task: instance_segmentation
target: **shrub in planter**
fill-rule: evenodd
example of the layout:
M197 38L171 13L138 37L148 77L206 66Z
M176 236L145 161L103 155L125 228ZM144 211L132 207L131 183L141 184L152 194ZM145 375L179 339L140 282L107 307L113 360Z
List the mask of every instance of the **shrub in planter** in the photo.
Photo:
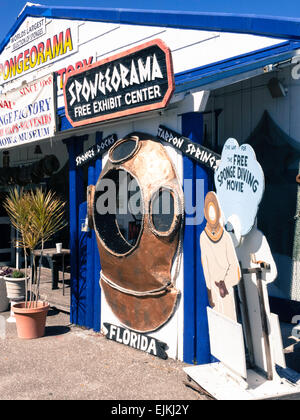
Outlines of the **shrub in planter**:
M14 305L13 310L16 318L18 335L21 338L31 339L40 337L44 335L46 318L50 305L39 300L39 292L41 269L41 261L45 242L66 225L64 221L64 210L65 202L63 202L52 192L45 193L41 188L25 192L16 188L11 191L3 204L13 225L18 230L20 238L17 245L23 248L25 259L25 301ZM33 252L39 245L42 251L41 254L38 275L35 269L35 260L33 257ZM33 268L29 282L27 280L27 253L29 249Z
M4 279L6 283L7 297L13 301L18 300L21 298L25 298L26 289L25 284L26 286L26 280L25 273L19 270L12 270L12 272L4 276Z
M0 267L0 312L4 312L8 310L9 306L9 300L7 296L6 284L4 280L4 276L8 275L12 273L13 269L8 267Z

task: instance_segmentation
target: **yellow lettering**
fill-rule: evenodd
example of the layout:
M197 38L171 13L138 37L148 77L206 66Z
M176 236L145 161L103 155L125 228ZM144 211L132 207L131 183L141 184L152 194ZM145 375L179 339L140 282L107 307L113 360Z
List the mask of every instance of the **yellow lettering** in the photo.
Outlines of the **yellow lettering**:
M72 42L71 31L69 27L66 31L64 47L64 54L66 53L68 48L69 48L70 52L71 51L73 50L73 46Z
M44 55L44 43L42 42L38 44L38 54L37 63L38 65L45 62Z
M56 34L53 38L53 54L52 52L53 58L54 58L58 56L63 54L63 33L62 31L59 35L59 40Z
M17 73L20 74L23 72L23 62L22 57L23 59L23 53L21 53L18 55L17 62Z
M10 69L10 76L11 78L14 74L15 77L16 73L16 58L15 56L13 61L13 59L10 59L9 65Z
M37 48L34 46L33 46L30 52L30 67L33 68L34 68L37 62L38 55ZM33 58L34 55L34 60Z
M51 60L52 60L52 56L51 41L49 38L46 43L45 61L47 61L49 57L50 59Z
M9 61L7 60L4 65L3 76L4 80L7 80L9 78L10 70Z

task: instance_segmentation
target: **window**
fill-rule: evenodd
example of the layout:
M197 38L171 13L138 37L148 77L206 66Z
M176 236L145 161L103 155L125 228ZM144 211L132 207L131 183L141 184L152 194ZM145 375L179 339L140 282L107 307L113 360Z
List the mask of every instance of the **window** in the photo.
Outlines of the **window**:
M137 245L141 234L143 223L143 213L142 206L143 204L141 191L137 181L130 173L124 170L117 170L115 169L108 172L100 181L96 188L94 206L95 227L101 239L109 250L113 253L119 255L125 255L133 250Z
M152 224L152 229L154 233L160 236L167 236L173 232L178 225L179 219L179 201L176 193L170 189L165 187L161 187L154 193L151 199L150 204L150 220Z
M112 148L109 153L109 158L111 162L116 163L120 163L126 160L127 160L134 155L138 148L139 142L139 138L135 136L132 136L132 137L118 141Z

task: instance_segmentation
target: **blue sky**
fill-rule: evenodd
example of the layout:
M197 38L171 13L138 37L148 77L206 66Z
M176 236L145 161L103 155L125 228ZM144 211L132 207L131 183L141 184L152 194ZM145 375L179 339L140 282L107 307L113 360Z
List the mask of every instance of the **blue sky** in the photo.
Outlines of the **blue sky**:
M50 6L87 7L122 8L132 8L164 10L184 10L189 11L212 12L234 13L266 15L293 17L300 17L300 7L299 0L290 0L288 1L276 0L189 0L97 0L39 0L41 4ZM18 14L26 3L24 0L0 0L1 11L0 16L0 42L2 41L14 23ZM36 2L32 0L32 3Z

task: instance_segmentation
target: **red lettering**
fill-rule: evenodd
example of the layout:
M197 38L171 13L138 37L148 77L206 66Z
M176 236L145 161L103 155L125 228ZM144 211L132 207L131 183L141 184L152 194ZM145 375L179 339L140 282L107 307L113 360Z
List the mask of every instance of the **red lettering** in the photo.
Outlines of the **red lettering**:
M80 61L75 64L75 69L77 70L81 70L79 69L83 68L83 63Z
M87 60L88 59L83 59L83 62L79 61L75 64L75 68L71 65L67 68L59 69L61 70L56 71L57 74L60 79L60 82L58 83L61 89L63 88L64 80L66 71L68 73L73 71L76 70L74 69L79 70L92 64L93 60L93 56L92 56Z
M85 67L92 64L93 60L93 56L91 56L88 60L88 62L85 58L83 61L83 64Z
M67 73L74 72L74 68L71 64L67 69Z

